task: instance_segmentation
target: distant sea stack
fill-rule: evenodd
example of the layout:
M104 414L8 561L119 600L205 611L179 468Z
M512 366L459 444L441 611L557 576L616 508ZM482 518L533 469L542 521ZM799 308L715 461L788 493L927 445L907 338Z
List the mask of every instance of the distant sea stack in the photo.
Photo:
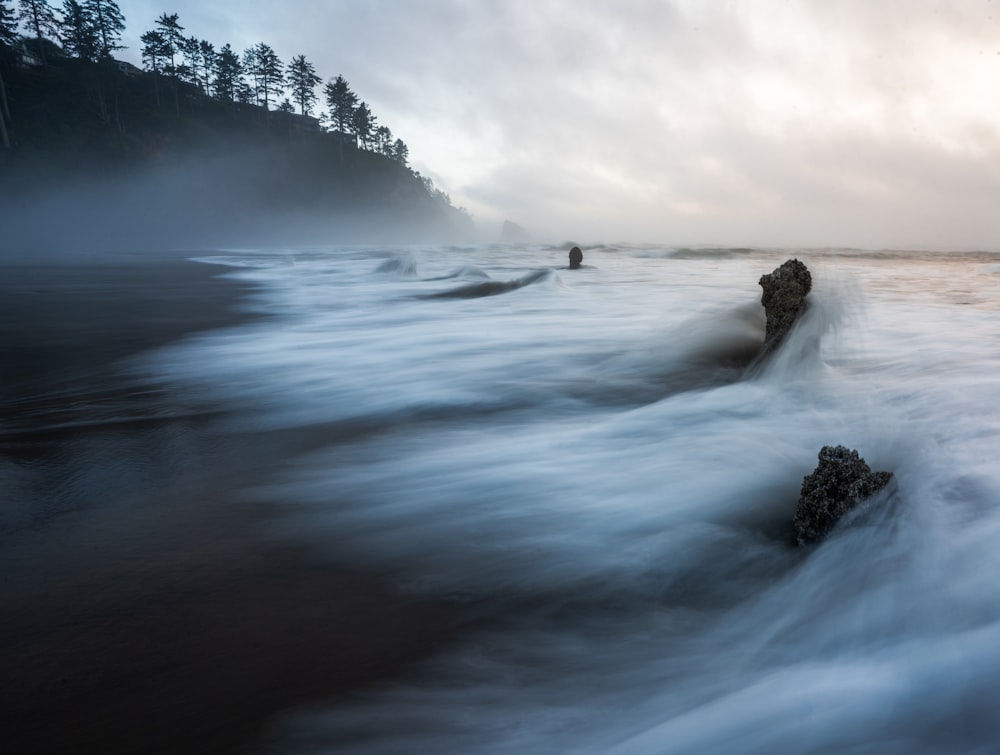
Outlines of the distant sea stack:
M794 258L785 262L771 273L763 275L758 282L763 289L761 301L765 309L766 319L766 333L762 355L767 354L780 344L799 316L806 308L806 298L811 289L811 274L803 263Z
M818 455L819 464L814 472L804 478L793 524L799 545L821 541L842 517L860 503L882 490L894 478L891 472L873 472L857 451L839 446L823 446Z
M505 220L501 230L501 242L525 242L531 240L531 235L521 226L509 220Z

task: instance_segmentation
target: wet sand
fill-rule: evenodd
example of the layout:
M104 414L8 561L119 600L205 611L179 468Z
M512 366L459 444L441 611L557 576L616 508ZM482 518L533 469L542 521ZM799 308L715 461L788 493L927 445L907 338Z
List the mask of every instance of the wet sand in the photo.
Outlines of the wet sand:
M460 626L450 607L400 596L385 579L316 560L288 543L267 537L269 509L240 498L240 488L263 479L284 460L321 439L279 434L239 436L221 430L215 409L190 400L176 386L144 385L125 366L129 356L201 329L228 326L249 317L237 307L247 289L217 277L220 269L161 256L76 264L0 266L0 482L5 502L0 528L0 751L12 753L251 753L280 714L320 701L342 698L398 674L452 640Z

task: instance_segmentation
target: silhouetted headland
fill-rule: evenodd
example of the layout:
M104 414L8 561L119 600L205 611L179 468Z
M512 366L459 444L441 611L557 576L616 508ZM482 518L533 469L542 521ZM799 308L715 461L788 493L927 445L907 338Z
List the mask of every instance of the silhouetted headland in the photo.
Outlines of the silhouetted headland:
M324 130L316 118L251 102L221 99L201 86L159 72L143 71L111 58L94 61L77 59L44 39L45 61L27 53L39 40L29 40L18 47L0 46L0 67L9 105L7 146L0 145L0 231L5 249L20 257L47 251L289 244L333 244L363 241L404 243L467 240L476 234L471 218L431 182L408 167L406 148L380 147L375 139L334 129Z

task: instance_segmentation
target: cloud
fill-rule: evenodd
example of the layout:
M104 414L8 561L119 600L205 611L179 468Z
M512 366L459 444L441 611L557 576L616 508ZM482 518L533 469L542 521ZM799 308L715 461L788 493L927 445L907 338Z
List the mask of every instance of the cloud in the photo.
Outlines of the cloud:
M537 236L746 244L1000 246L993 217L998 188L990 170L1000 156L996 88L1000 79L1000 10L992 0L947 4L932 0L877 4L860 0L762 0L752 3L532 0L486 3L450 0L315 1L284 5L260 2L174 3L189 33L240 49L262 39L286 59L304 53L326 78L342 73L385 125L408 143L413 164L473 212L488 231L510 216ZM128 25L138 37L143 7L150 22L161 11L151 3L134 2Z

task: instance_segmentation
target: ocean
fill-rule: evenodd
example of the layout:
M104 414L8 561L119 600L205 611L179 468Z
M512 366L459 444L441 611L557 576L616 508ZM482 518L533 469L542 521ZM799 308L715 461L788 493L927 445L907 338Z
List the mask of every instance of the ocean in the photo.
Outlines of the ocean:
M1000 254L829 249L712 249L620 244L583 246L584 267L566 269L567 245L505 245L219 250L196 259L251 287L243 303L254 319L195 334L132 358L129 368L148 385L163 384L194 406L219 409L225 431L247 438L294 434L311 440L266 473L226 482L238 506L271 512L254 525L254 538L305 550L315 560L382 576L404 595L452 604L466 619L458 638L393 677L333 701L289 711L268 729L266 751L282 753L986 753L1000 743L1000 591L992 568L1000 566ZM825 444L855 448L874 470L892 471L896 484L854 511L818 546L797 547L790 527L800 489ZM778 351L763 363L754 359L765 333L758 278L792 257L806 263L814 281L808 309Z

